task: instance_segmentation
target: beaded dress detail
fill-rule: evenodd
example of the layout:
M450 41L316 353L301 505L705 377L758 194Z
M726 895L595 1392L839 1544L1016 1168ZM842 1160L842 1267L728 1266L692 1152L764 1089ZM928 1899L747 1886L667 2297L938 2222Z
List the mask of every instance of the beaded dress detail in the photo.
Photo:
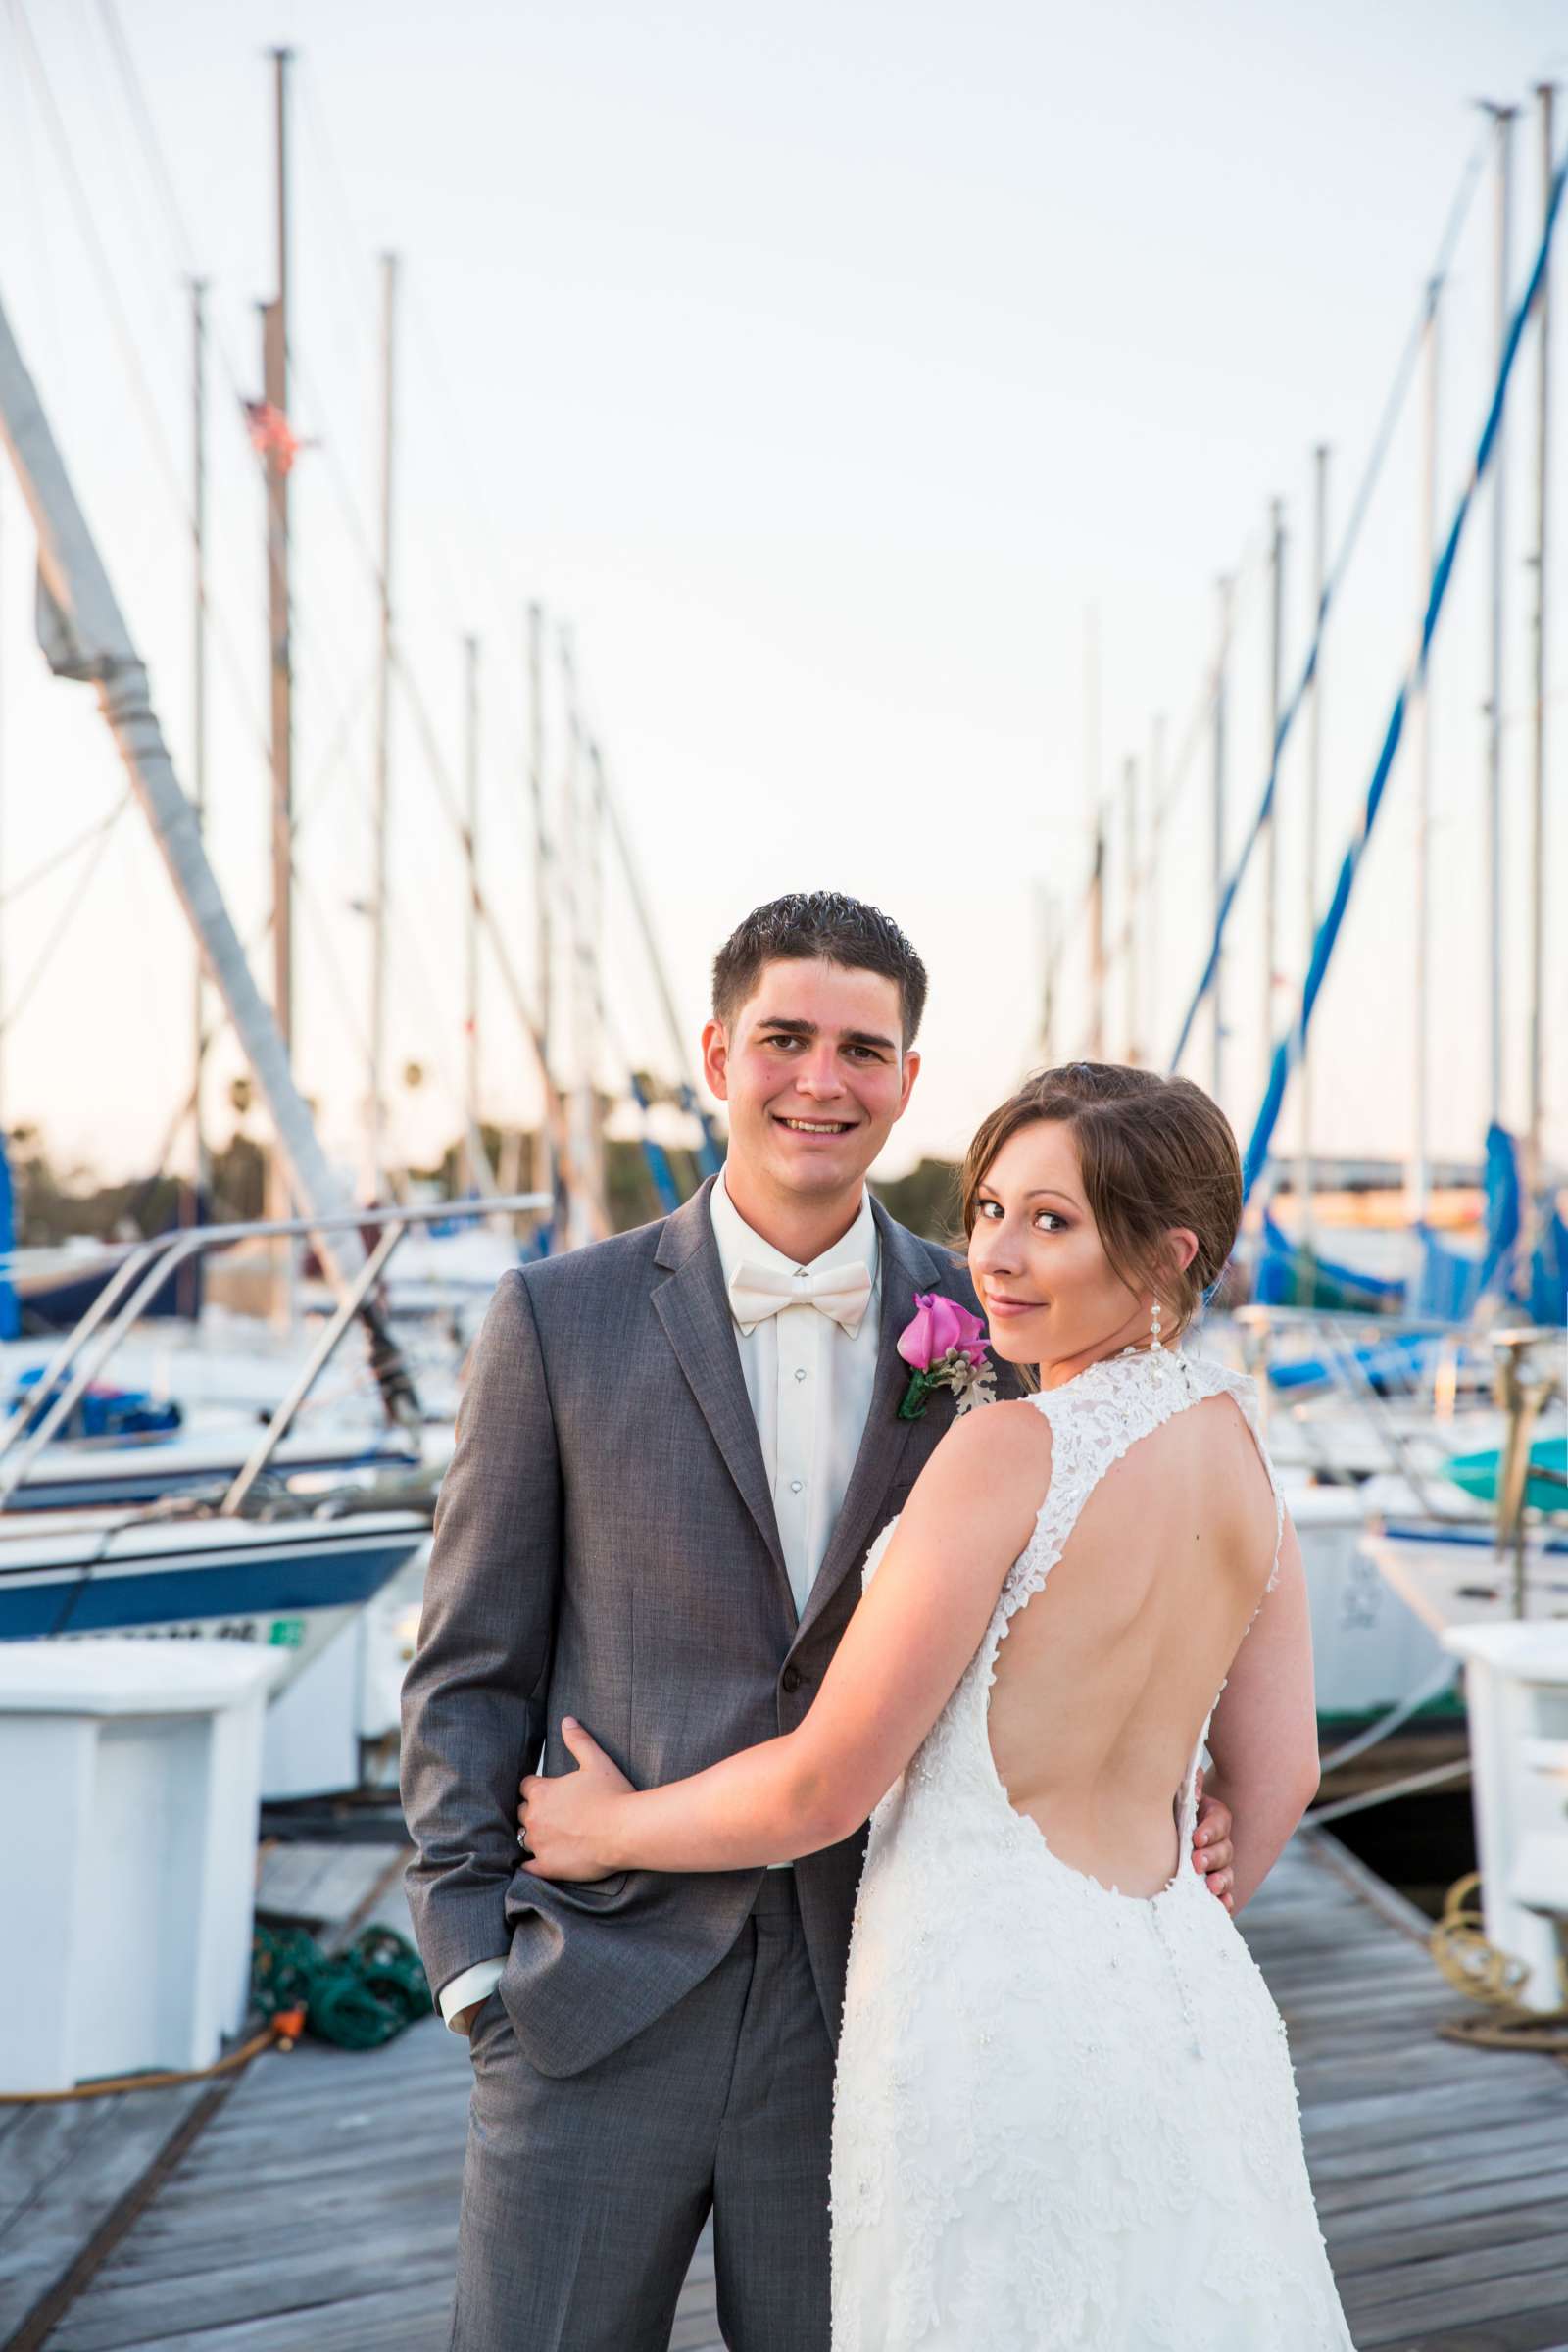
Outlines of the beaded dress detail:
M1126 1897L1058 1860L1035 1821L1012 1808L993 1762L986 1724L998 1651L1013 1616L1042 1589L1094 1487L1134 1443L1194 1402L1228 1392L1246 1415L1284 1511L1262 1443L1253 1383L1205 1360L1158 1349L1107 1359L1033 1400L1053 1427L1053 1474L1032 1539L1008 1573L981 1645L935 1726L874 1814L853 1935L835 2099L832 2179L834 2352L1352 2352L1313 2208L1283 2023L1232 1919L1189 1864L1200 1739L1181 1789L1179 1869L1156 1897ZM887 1545L888 1528L867 1559L868 1583Z

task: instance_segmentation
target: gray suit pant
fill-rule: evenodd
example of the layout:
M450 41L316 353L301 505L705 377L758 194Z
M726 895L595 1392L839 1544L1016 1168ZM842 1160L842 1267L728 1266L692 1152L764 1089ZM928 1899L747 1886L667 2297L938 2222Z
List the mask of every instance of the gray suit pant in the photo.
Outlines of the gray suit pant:
M498 1994L475 2017L471 2049L474 2079L462 2205L453 2352L665 2352L681 2287L708 2213L712 2210L718 2319L729 2352L829 2352L828 2195L833 2052L809 1964L791 1872L772 1872L731 1951L676 2006L601 2063L564 2079L543 2076L522 2057Z

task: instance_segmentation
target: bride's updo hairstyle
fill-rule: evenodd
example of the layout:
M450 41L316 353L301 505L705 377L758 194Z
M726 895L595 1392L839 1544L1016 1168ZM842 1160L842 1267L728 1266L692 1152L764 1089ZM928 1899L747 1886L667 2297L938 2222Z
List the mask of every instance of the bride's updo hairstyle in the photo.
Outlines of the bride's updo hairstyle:
M1232 1128L1210 1097L1192 1081L1127 1066L1079 1061L1035 1074L982 1122L969 1147L961 1174L961 1209L966 1236L975 1229L978 1191L1002 1148L1020 1130L1039 1121L1055 1121L1071 1128L1087 1200L1102 1247L1115 1273L1131 1290L1160 1297L1167 1335L1175 1338L1191 1322L1229 1259L1241 1221L1243 1199L1240 1157ZM1188 1228L1199 1238L1196 1257L1185 1271L1172 1265L1164 1237L1173 1228Z

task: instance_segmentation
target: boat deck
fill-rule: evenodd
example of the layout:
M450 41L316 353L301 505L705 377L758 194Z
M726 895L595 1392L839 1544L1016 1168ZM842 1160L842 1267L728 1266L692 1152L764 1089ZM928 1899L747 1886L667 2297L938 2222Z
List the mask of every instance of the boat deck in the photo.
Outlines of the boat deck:
M447 2338L467 2088L463 2045L432 2018L378 2054L342 2054L315 2045L265 2057L224 2082L57 2107L0 2108L0 2352L441 2352ZM1246 1933L1287 2018L1300 2086L1307 2150L1330 2247L1359 2352L1568 2352L1568 2070L1550 2058L1466 2049L1437 2038L1435 2025L1460 2005L1426 1957L1421 1919L1319 1833L1298 1838L1246 1918ZM287 1854L286 1880L298 1909L354 1911L405 1924L385 1846L321 1859ZM703 2241L680 2304L671 2352L719 2352L710 2246Z

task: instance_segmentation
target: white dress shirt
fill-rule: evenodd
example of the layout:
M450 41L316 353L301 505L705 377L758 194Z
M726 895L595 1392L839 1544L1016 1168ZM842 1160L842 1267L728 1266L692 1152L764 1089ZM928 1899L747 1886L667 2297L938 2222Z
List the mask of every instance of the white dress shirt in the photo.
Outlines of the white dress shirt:
M879 1241L868 1195L847 1235L808 1264L799 1264L778 1251L741 1219L721 1174L710 1196L710 1208L726 1288L747 1264L791 1276L814 1275L842 1265L863 1267L871 1285L865 1312L854 1336L811 1304L791 1304L748 1327L735 1323L738 1352L771 1491L784 1557L798 1618L820 1570L862 1439L875 1378L879 1328Z
M794 1279L844 1266L862 1266L871 1283L864 1314L854 1335L810 1303L791 1303L748 1326L733 1322L741 1367L761 1447L797 1617L801 1616L822 1563L847 1491L868 1416L877 1363L880 1314L880 1244L868 1195L863 1194L859 1213L845 1237L807 1265L796 1264L755 1232L735 1208L721 1172L710 1195L710 1208L726 1293L742 1268L767 1269ZM439 2007L450 2026L460 2011L488 1997L504 1971L499 1957L472 1965L442 1988Z

